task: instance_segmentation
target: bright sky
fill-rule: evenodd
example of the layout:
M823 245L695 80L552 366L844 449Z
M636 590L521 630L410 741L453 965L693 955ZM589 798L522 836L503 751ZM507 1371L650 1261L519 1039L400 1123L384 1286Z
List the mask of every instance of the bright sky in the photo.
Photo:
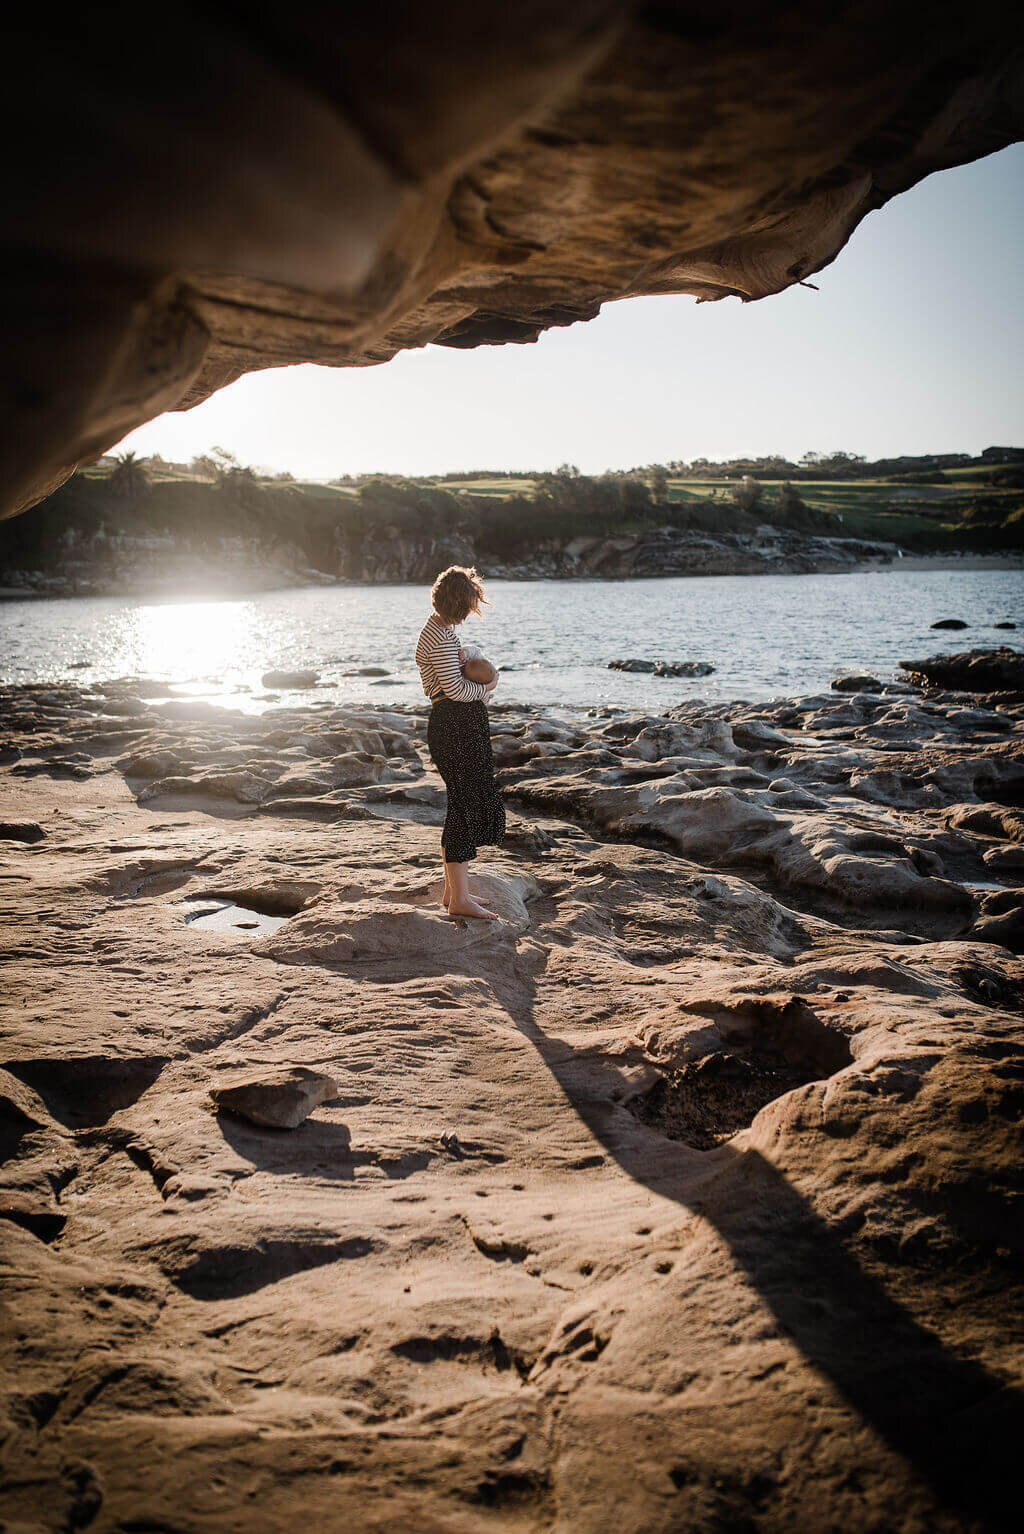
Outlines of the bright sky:
M1024 298L1020 279L1024 228L1024 144L974 164L937 174L867 218L835 263L813 278L821 291L799 287L748 306L733 299L701 305L686 296L637 299L609 304L595 321L545 333L538 343L459 351L436 346L405 354L380 367L342 370L303 366L249 375L191 412L165 415L130 435L122 446L180 461L220 444L246 463L314 478L375 471L425 475L466 468L552 468L568 460L587 472L678 459L845 450L875 458L899 453L978 452L987 445L1024 444Z

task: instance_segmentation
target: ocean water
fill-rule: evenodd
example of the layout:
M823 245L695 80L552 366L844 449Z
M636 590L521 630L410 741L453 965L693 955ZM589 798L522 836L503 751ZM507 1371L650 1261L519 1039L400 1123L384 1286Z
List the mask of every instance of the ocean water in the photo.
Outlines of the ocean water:
M479 644L503 672L496 699L552 706L588 707L597 704L657 710L689 699L750 700L819 692L843 671L856 670L891 678L899 660L979 646L1024 645L1024 572L1017 570L911 570L895 568L838 575L714 577L600 581L491 582L487 616L462 625L463 639ZM194 695L248 709L267 708L260 676L269 669L308 668L321 672L321 684L313 692L282 694L282 701L324 700L380 704L423 701L413 657L418 632L430 609L427 586L341 586L285 590L226 600L157 601L120 597L0 600L0 680L17 682L71 680L85 684L126 676L157 679ZM705 660L717 668L709 678L664 680L607 670L610 659ZM966 631L929 631L933 621L960 617L971 625ZM367 666L387 668L384 679L343 675ZM993 630L997 621L1016 621L1018 633Z

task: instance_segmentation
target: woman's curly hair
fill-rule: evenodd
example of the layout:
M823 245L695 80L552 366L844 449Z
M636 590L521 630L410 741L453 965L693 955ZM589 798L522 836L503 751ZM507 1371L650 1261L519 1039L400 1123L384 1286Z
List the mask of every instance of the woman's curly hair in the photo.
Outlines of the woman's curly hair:
M476 569L453 565L441 573L434 582L431 593L434 610L445 623L452 625L460 623L472 613L479 613L481 606L488 603L483 582Z

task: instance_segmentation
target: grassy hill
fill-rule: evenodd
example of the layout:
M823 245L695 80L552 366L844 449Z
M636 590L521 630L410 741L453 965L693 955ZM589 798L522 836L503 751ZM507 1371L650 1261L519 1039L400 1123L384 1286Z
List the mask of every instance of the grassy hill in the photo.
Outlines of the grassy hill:
M590 478L568 468L531 477L491 473L411 481L384 477L336 485L259 476L230 460L201 472L159 463L136 464L129 459L83 469L38 507L0 525L0 571L51 571L73 563L97 565L145 548L157 562L163 550L208 563L250 557L292 568L361 574L380 562L387 544L405 543L503 565L530 559L542 546L582 535L636 533L664 526L710 534L749 534L764 521L801 533L889 541L913 553L994 552L1024 548L1024 490L993 482L992 466L962 467L911 477L800 480L793 488L780 481L762 483L757 504L737 505L738 479L635 472Z

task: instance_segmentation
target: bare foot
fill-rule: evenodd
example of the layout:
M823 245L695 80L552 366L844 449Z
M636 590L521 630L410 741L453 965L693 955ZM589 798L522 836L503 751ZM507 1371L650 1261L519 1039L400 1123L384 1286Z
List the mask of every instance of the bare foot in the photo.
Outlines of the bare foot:
M450 905L452 898L452 891L446 886L444 889L442 897L442 904L447 909Z
M453 899L449 906L449 915L453 917L465 917L492 920L498 920L497 914L471 898L462 903L456 903Z

